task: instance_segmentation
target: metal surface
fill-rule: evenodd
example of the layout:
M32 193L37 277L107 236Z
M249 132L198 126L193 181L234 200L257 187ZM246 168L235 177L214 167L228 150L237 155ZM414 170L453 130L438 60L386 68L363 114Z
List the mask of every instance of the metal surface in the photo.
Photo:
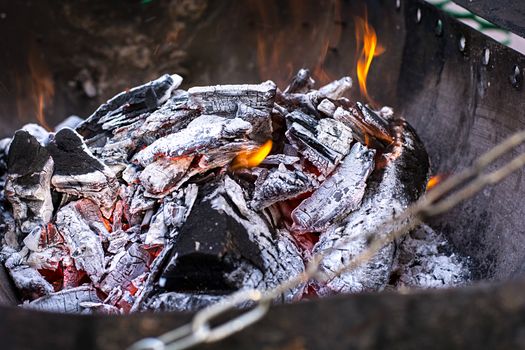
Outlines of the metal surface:
M525 282L522 277L525 271L525 234L522 223L525 212L524 180L520 173L436 221L433 226L446 232L462 252L471 255L477 278L492 281L452 290L413 292L404 295L388 293L343 296L274 307L262 321L218 343L201 347L205 349L311 349L386 348L390 349L433 348L519 348L525 343ZM390 104L413 124L429 151L436 172L455 172L465 167L475 158L513 132L525 128L525 98L522 86L525 58L474 31L419 0L401 1L401 9L396 9L396 0L368 1L369 16L388 52L373 62L369 89L380 103ZM7 307L0 307L0 337L4 349L122 349L143 337L156 336L187 322L190 316L172 313L144 314L117 317L57 315ZM275 42L282 27L290 20L290 13L276 12L281 25L273 27L258 21L248 7L232 1L208 9L211 19L194 25L192 42L187 45L189 56L194 59L196 81L217 82L256 81L261 78L255 65L239 63L257 62L256 43L251 39L262 28L271 28L267 34ZM332 27L322 21L327 16L335 24L332 11L312 1L300 3L305 10L298 32L288 31L286 47L296 47L281 58L283 63L288 57L292 67L315 65L318 56L316 36L298 35ZM341 38L327 54L325 66L331 75L340 76L353 72L354 46L352 16L359 12L359 5L343 3L337 22L341 29ZM274 71L277 78L286 79L288 70L285 63L282 69ZM490 50L488 64L482 62L485 48ZM442 33L436 30L437 20L442 20ZM265 6L274 9L276 2L265 1ZM459 44L463 36L465 45L461 52ZM418 8L421 15L420 21L416 21Z
M499 26L523 37L525 37L525 3L521 0L454 0L454 2L466 8L481 17Z

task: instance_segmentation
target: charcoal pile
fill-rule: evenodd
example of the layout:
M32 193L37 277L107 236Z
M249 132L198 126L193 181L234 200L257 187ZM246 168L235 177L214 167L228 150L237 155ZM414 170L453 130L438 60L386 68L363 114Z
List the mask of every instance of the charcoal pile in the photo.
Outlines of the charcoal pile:
M116 314L146 310L193 311L219 301L236 290L272 288L304 271L306 263L318 252L329 252L320 265L323 272L335 271L366 247L370 238L362 234L399 213L424 193L430 168L426 150L410 125L387 107L377 111L343 96L353 85L348 76L316 89L308 70L302 69L283 91L271 81L250 85L222 85L181 89L182 77L172 74L116 95L85 120L67 119L53 133L31 124L16 132L13 138L0 141L0 173L3 186L1 202L1 258L24 307L55 312ZM288 289L277 302L291 302L307 296L382 290L390 284L394 273L404 287L432 278L433 269L420 269L421 279L414 278L414 269L404 268L394 242L384 247L370 262L351 272L347 272L324 283L314 282ZM453 282L459 283L467 268L457 261ZM405 262L414 265L419 249ZM332 250L344 237L346 243Z

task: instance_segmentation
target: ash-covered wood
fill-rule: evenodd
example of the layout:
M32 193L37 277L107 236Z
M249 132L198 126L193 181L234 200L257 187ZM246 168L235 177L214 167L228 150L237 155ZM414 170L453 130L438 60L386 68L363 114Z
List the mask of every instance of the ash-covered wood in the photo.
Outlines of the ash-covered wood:
M288 170L283 164L276 169L272 169L269 173L265 172L261 174L255 183L255 188L252 201L250 205L253 209L258 210L265 208L275 203L287 200L298 196L314 189L317 184L314 178L298 170Z
M79 313L84 311L85 307L82 306L82 303L98 303L102 302L98 296L95 289L89 286L83 286L71 289L67 289L56 293L53 293L35 300L23 305L24 308L61 313ZM91 305L87 304L86 308L91 308Z
M48 150L55 164L54 174L51 180L55 190L80 197L89 198L99 205L106 217L110 215L117 196L118 183L116 178L114 172L92 154L85 145L81 136L71 129L65 128L56 133L54 139L47 147Z
M366 184L367 179L374 169L374 161L375 151L369 149L360 143L356 143L336 171L327 178L323 183L310 197L306 199L292 212L292 216L294 223L293 229L298 231L307 232L319 232L324 230L339 219L346 217L349 213L359 208L365 192Z
M51 195L51 179L54 169L54 162L47 149L38 142L36 138L26 131L22 130L16 133L10 145L7 165L8 169L5 185L5 194L13 209L13 214L18 226L22 232L28 233L45 225L51 220L53 212L53 205Z
M283 93L272 81L255 84L206 86L180 90L181 78L170 74L115 96L76 127L77 119L51 133L33 124L16 133L12 141L0 142L0 177L6 180L5 201L0 195L0 231L2 235L0 257L26 307L61 312L117 314L145 310L194 311L221 300L233 292L249 288L270 289L303 272L310 256L346 242L322 262L321 272L334 271L365 248L369 238L362 233L398 213L421 195L426 183L429 165L424 147L407 124L386 107L378 111L343 97L353 84L346 76L316 90L308 69L300 70ZM299 300L314 290L320 295L382 289L393 274L394 245L388 245L366 265L322 284L302 285L288 289L275 302ZM396 271L405 271L407 277L415 272L396 264Z
M349 214L341 224L329 228L326 232L321 234L319 241L313 249L313 253L325 251L337 246L337 250L330 250L330 254L321 262L320 271L327 273L338 270L344 263L364 250L367 246L370 239L363 232L373 232L377 235L383 235L398 228L390 226L387 231L378 232L377 228L379 223L386 222L399 214L405 209L425 191L425 187L429 174L429 160L423 145L411 127L402 120L397 120L393 125L397 141L383 157L388 160L383 168L374 173L371 178L361 206L355 211ZM395 243L390 243L377 253L369 262L350 272L346 272L339 276L332 279L325 284L314 284L317 293L321 295L367 291L375 291L383 289L387 284L394 260Z

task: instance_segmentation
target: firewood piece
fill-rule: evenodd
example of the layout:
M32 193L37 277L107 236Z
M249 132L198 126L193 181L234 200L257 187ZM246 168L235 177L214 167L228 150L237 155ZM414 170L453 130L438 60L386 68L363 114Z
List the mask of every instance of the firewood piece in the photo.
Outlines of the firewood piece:
M299 162L300 158L295 156L291 156L283 154L273 154L275 155L270 155L265 158L261 163L261 165L277 165L282 164L287 165L291 165L296 163Z
M65 128L57 133L54 140L47 147L55 163L55 170L51 181L54 187L57 191L91 199L99 205L105 217L109 217L116 199L118 187L118 182L113 172L106 165L96 158L93 155L86 147L80 135L71 129Z
M133 279L148 271L148 267L149 255L147 251L138 244L134 243L119 257L115 258L109 268L109 272L106 276L100 283L100 289L106 293L109 293L110 291L118 286L125 290L130 286Z
M314 179L313 179L302 172L297 170L289 170L283 165L275 169L271 170L269 174L261 182L257 181L255 185L255 189L250 206L255 210L260 210L277 202L293 198L314 188Z
M115 96L97 109L89 118L77 127L77 131L87 139L99 134L105 130L112 130L119 126L126 125L133 121L133 118L155 109L169 98L173 90L180 86L182 78L176 74L171 76L166 74L155 80L121 93Z
M346 76L332 82L322 87L317 91L312 93L316 95L316 99L319 101L325 98L331 99L332 100L336 100L343 97L344 93L348 91L352 86L352 80L350 77Z
M172 255L159 282L160 286L168 290L177 292L198 291L202 292L211 291L221 294L228 294L240 288L270 288L304 270L304 264L289 234L283 231L273 232L260 215L248 208L241 187L230 178L227 177L217 183L208 185L209 194L203 193L180 230ZM285 292L284 300L295 300L302 292L302 286ZM207 218L204 222L203 217Z
M182 178L190 166L190 165L193 160L193 156L182 156L184 157L172 158L161 158L145 167L139 176L139 178L146 191L153 195L164 194Z
M80 313L85 309L80 305L85 302L100 303L101 301L97 295L96 290L90 286L80 286L80 287L64 290L44 296L29 303L23 304L22 307L29 309L39 310L51 312L66 313Z
M398 120L393 123L396 136L395 146L384 157L389 159L384 168L376 170L370 178L361 206L356 210L350 213L339 226L335 225L325 232L321 234L320 239L313 249L313 253L326 252L333 247L338 246L336 250L331 251L321 263L320 270L323 274L338 270L344 264L367 248L369 240L376 235L387 235L399 228L390 226L378 232L378 224L387 222L407 208L409 204L414 202L424 193L429 173L429 159L424 147L412 128L402 120ZM332 279L325 284L314 283L314 287L319 295L330 295L336 293L344 293L381 290L388 281L393 262L395 248L394 243L390 243L380 250L371 260L355 269ZM365 236L364 232L371 232L373 236L369 237Z
M198 191L198 187L194 184L189 184L188 186L170 195L163 198L163 203L153 218L144 241L145 244L166 244L167 239L173 239L177 231L175 230L183 225L189 215L197 197Z
M251 107L243 103L239 103L237 107L236 118L238 118L248 122L252 125L252 130L249 135L250 139L257 141L261 143L271 138L273 130L270 114L268 109L263 109L263 110Z
M318 110L324 114L329 117L332 117L335 112L335 111L337 108L337 106L329 100L327 99L323 99L319 104L317 107Z
M157 140L147 147L136 154L132 161L145 167L161 156L166 157L177 157L189 155L197 153L205 153L209 148L216 147L226 144L237 138L241 138L251 131L251 124L238 118L233 119L229 119L213 115L202 115L195 119L184 129L178 132L164 137Z
M394 139L390 132L382 126L382 122L378 121L381 118L376 114L359 103L362 107L362 111L360 111L356 108L346 108L338 107L334 113L333 117L334 119L342 122L350 128L351 128L354 134L359 136L360 142L368 144L367 140L375 141L379 148L383 148L392 143Z
M289 127L286 136L292 145L319 169L323 175L327 175L332 172L344 156L349 152L351 143L353 138L351 130L342 123L331 119L323 119L319 121L299 111L295 111L286 116Z
M297 231L318 232L324 230L331 224L332 224L360 206L366 187L366 182L374 167L374 160L375 150L371 150L359 143L355 143L351 150L342 163L327 180L323 182L319 188L308 198L303 201L292 213L292 217L294 224L292 229Z
M188 92L181 90L176 90L166 103L165 103L159 108L148 115L144 121L136 131L134 131L134 136L147 144L151 143L157 138L179 131L185 127L194 119L200 115L198 111L187 108L185 108L188 97Z
M267 81L257 85L244 84L246 85L221 85L201 87L193 87L188 90L189 96L189 100L188 105L192 108L199 108L206 114L232 114L236 112L240 103L252 108L264 110L268 112L272 109L276 91L275 83L271 81Z
M27 265L23 261L23 256L19 253L14 253L5 261L5 266L14 283L14 284L24 299L34 299L54 292L53 286L35 269Z
M298 71L284 91L285 94L294 93L300 93L304 94L314 87L315 82L312 78L309 70L303 68Z
M49 152L30 134L26 131L17 131L11 144L8 157L8 170L6 183L5 185L6 197L13 207L13 214L18 226L22 232L27 233L44 226L50 221L54 209L51 196L51 177L53 173L54 163L50 156Z
M88 222L83 219L78 209L79 206L86 205L93 205L89 200L82 200L77 202L73 202L61 208L56 215L56 225L57 229L63 236L74 260L77 269L85 271L93 282L97 284L104 271L104 252L102 247L101 236L92 230Z

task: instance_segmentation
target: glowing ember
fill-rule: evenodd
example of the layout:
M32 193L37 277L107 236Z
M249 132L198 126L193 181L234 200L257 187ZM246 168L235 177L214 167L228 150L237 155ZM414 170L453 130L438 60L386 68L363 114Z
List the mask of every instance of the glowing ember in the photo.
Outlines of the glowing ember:
M435 187L436 186L443 181L446 177L446 175L444 174L437 174L439 175L432 176L429 180L427 184L426 189L428 191Z
M256 167L267 157L271 150L273 145L272 140L268 140L260 147L254 150L248 150L240 152L234 159L232 162L232 168L235 169L250 167Z
M373 104L373 101L368 93L366 83L367 77L373 58L382 54L385 50L378 42L376 33L374 29L368 22L366 12L364 18L358 17L355 18L355 32L358 48L357 46L357 51L359 54L357 61L357 74L360 90L362 94L369 102Z

